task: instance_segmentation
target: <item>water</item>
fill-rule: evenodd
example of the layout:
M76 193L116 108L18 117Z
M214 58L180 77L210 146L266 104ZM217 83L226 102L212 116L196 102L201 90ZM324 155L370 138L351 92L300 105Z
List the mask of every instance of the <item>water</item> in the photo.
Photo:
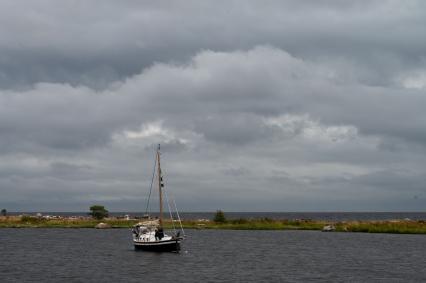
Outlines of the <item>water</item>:
M426 212L225 212L225 214L228 219L248 218L265 218L265 217L273 219L305 219L331 221L370 220L388 220L399 219L426 220ZM202 219L213 219L215 212L180 212L180 217L187 220ZM87 212L44 212L43 215L74 216L88 216ZM123 216L127 214L133 216L142 217L144 213L132 212L111 212L110 216ZM13 212L9 215L18 215L23 214L23 212ZM27 212L26 214L35 215L35 212ZM156 213L152 213L151 216L159 216Z
M96 230L92 229L0 229L0 282L205 282L426 282L426 264L424 256L426 249L426 235L367 234L357 233L325 233L314 231L239 231L217 230L189 230L181 253L152 253L133 250L129 229Z
M426 220L426 212L225 212L225 214L228 219L249 218L260 218L283 219L302 219L321 220L330 221L371 220L383 220L404 219L408 218L414 220ZM180 214L181 217L185 219L213 219L215 212L185 212Z

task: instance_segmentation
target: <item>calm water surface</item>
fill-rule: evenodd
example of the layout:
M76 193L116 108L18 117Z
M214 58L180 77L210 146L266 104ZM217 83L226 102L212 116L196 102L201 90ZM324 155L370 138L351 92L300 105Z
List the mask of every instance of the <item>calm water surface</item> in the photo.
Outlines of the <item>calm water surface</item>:
M365 234L357 233L325 233L314 231L231 231L209 230L188 230L182 253L152 253L133 250L129 229L98 230L92 229L0 229L0 282L247 282L426 282L426 235Z

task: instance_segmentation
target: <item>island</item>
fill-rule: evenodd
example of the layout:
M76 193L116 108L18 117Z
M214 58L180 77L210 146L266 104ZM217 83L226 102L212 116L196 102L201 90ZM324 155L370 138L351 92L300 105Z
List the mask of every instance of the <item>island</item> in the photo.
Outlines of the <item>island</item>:
M228 219L218 219L182 219L182 225L184 229L220 229L243 230L322 230L326 227L333 227L332 232L356 232L379 233L420 234L426 234L426 220L397 219L393 220L370 221L341 221L335 222L305 219L295 219L243 218L226 220ZM17 215L13 216L0 216L0 228L93 228L100 223L104 223L111 228L130 228L142 219L129 217L128 215L121 217L107 217L102 219L98 219L88 216L71 216L67 217L46 215L47 216L35 215ZM171 221L165 221L164 225L167 229L178 224Z

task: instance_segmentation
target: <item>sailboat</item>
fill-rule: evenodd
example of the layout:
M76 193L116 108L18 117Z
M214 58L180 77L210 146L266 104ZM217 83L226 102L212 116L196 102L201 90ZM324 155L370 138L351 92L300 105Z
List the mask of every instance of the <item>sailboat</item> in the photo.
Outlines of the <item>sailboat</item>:
M137 249L148 251L169 252L178 252L180 249L180 244L183 239L184 233L180 217L175 204L176 213L182 234L176 230L175 223L170 207L170 203L165 192L160 160L160 146L159 144L156 153L154 169L146 211L147 219L134 225L132 231L134 247ZM159 218L153 219L149 216L148 211L152 188L155 176L157 177L157 181L159 197ZM163 199L164 195L169 208L171 222L174 231L170 236L164 232Z

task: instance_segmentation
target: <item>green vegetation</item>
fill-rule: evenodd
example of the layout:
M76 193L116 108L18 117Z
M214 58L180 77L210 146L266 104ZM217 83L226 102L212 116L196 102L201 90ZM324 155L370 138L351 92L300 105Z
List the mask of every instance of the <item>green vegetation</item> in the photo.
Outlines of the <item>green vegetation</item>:
M104 218L108 217L108 210L105 209L104 206L98 205L94 205L90 207L90 211L92 211L88 214L90 215L95 219L100 220Z
M263 218L259 219L241 219L229 220L225 223L209 222L200 224L200 222L194 221L184 221L183 224L184 228L221 229L246 230L321 230L326 224L332 224L323 221L301 220L274 220L267 218ZM336 228L336 232L356 232L379 233L419 234L426 234L426 221L422 220L416 221L406 220L395 220L393 221L356 221L332 223Z
M1 213L2 216L7 216L7 210L3 208L0 213Z
M392 221L376 221L362 222L354 221L347 223L336 223L336 231L358 232L377 233L388 233L411 234L426 234L426 221L422 220L416 221L401 221L396 220Z
M72 218L52 219L48 219L39 217L31 216L24 216L19 217L19 216L0 217L0 228L67 228L94 228L100 221L93 218ZM102 222L109 224L113 228L130 228L139 221L136 220L112 219L103 219Z
M226 223L226 218L224 212L221 210L217 210L213 221L217 223Z
M230 220L221 223L216 221L212 222L205 222L201 223L196 221L184 221L183 224L184 228L209 229L218 229L241 230L321 230L325 223L317 221L295 220L274 220L267 218L253 219L249 219L242 218L238 219Z
M356 232L381 233L426 234L426 221L421 220L417 221L405 220L383 221L356 221L329 223L323 221L301 220L276 220L267 218L253 219L243 219L245 218L227 220L224 222L187 220L182 222L184 229L219 229L242 230L321 230L326 224L333 224L336 228L336 232ZM88 217L80 218L47 219L42 217L28 216L7 216L9 217L0 216L0 227L21 228L94 228L100 221ZM136 224L140 220L129 220L113 218L106 218L101 221L115 228L129 228ZM165 228L171 228L173 223L165 221L164 224Z

